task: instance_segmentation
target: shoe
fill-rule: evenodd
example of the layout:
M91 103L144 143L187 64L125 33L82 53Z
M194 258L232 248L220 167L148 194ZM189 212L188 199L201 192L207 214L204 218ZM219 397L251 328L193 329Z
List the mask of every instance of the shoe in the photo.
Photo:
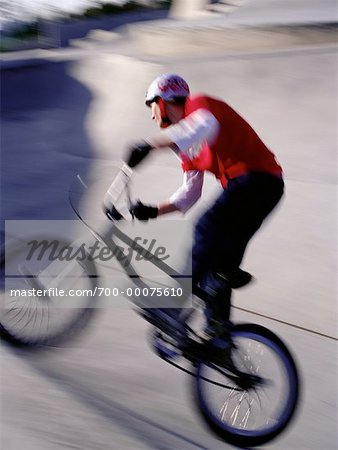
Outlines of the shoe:
M219 278L223 280L233 289L237 289L245 286L251 282L253 278L251 274L239 268L237 270L229 273L223 273L219 272L216 274Z

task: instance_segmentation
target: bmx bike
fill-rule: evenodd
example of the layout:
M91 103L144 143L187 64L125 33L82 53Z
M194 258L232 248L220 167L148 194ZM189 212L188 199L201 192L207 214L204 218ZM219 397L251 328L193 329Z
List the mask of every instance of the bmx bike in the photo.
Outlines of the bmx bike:
M226 442L241 447L252 447L267 443L280 434L288 425L294 416L299 400L299 375L293 356L283 341L269 329L253 323L229 323L216 337L209 338L192 326L197 308L187 308L174 317L163 308L149 308L139 299L135 299L136 311L151 324L150 339L151 345L156 354L168 363L192 376L192 389L194 402L203 419L210 429ZM92 306L97 299L92 297L83 298L80 306L70 311L65 308L53 308L55 299L46 295L34 300L21 299L2 312L0 329L4 338L17 345L29 348L55 344L84 327L94 310ZM108 229L100 234L91 229L94 238L107 245L113 251L119 248L114 240L116 236L132 247L134 251L147 256L147 250L134 242L115 225L125 217L114 207L114 201L124 191L128 191L132 170L125 164L108 190L111 203L107 215L110 220ZM76 279L94 289L98 284L98 272L93 259L89 255L80 262L75 260L58 268L58 275L53 277L48 287L65 286L69 281L68 275L72 272L71 283ZM24 244L18 243L6 252L6 264L20 264L20 280L30 287L43 290L51 261L34 261L40 267L32 269L22 262ZM122 256L118 261L129 278L141 289L148 286L131 264L124 265ZM168 273L166 264L152 255L152 259L162 271ZM171 270L171 277L180 276ZM74 205L75 213L83 220ZM58 241L61 246L69 244Z

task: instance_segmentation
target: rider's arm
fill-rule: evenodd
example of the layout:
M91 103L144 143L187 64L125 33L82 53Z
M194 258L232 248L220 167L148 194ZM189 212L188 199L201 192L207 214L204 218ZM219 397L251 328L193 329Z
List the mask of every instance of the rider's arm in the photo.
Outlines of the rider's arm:
M154 149L167 147L180 152L186 152L191 147L201 142L206 141L210 146L217 138L220 125L215 116L209 111L206 109L202 108L195 111L177 123L163 130L162 135L148 140L147 141L152 147Z
M168 201L158 205L158 216L170 213L179 211L179 209L173 204Z
M218 121L212 113L206 109L200 108L189 115L178 123L167 128L163 131L162 135L151 139L146 140L153 149L170 148L179 153L186 153L190 148L199 150L201 142L205 141L211 145L217 138L220 126ZM167 202L158 205L158 215L161 215L177 211L186 212L194 205L201 195L204 175L201 171L194 170L185 172L182 186L171 196Z
M176 211L179 211L183 213L187 212L197 201L200 198L202 190L204 175L203 171L194 170L184 172L183 183L181 187L170 197L168 201L158 206L159 210L158 215L161 215Z

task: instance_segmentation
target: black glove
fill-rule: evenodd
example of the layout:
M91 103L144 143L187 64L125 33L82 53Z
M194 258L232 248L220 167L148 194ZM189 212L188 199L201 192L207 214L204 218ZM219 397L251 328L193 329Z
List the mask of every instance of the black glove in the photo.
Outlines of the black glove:
M126 161L129 167L133 168L139 164L148 154L150 151L152 147L147 143L145 142L134 146L130 148L129 154Z
M123 217L113 205L111 208L107 208L107 207L103 205L103 210L105 214L109 219L110 220L121 220Z
M141 201L138 201L137 204L132 207L130 211L132 215L134 215L138 220L143 221L148 221L149 219L153 219L157 217L158 215L158 208L153 206L148 205L144 205Z

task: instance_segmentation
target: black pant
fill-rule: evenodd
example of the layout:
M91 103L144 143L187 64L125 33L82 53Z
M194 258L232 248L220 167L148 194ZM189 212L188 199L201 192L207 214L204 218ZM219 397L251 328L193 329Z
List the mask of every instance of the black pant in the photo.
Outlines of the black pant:
M195 228L194 241L192 252L192 276L194 286L206 276L209 271L215 271L229 274L239 268L248 242L261 225L263 221L278 203L283 194L284 184L281 178L265 173L255 172L230 180L227 187L222 193L214 204L199 220Z

